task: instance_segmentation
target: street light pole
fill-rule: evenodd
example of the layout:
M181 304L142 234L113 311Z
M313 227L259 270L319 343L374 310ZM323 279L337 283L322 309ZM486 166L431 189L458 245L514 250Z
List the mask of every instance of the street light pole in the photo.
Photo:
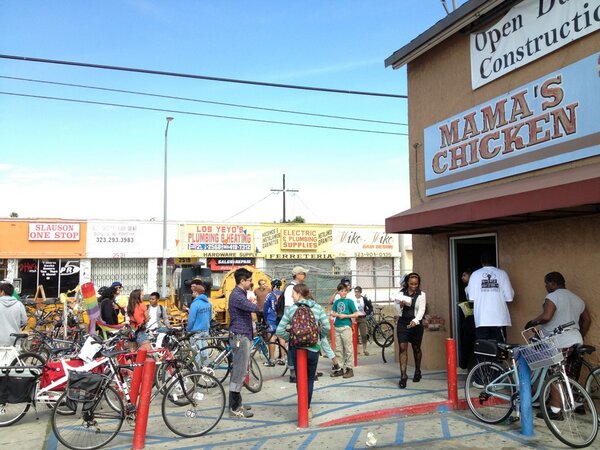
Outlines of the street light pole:
M161 292L164 297L167 297L166 292L167 247L167 164L168 134L169 124L173 119L173 117L166 117L166 123L164 143L164 170L163 193L163 240L162 263L162 288Z

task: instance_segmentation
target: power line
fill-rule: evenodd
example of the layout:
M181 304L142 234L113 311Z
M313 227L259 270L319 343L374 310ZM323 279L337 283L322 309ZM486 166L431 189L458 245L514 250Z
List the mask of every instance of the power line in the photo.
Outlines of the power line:
M399 98L408 99L407 95L345 90L294 85L263 82L208 76L144 69L105 65L70 61L36 58L24 56L8 55L0 54L0 58L22 61L75 66L100 69L131 72L157 75L197 79L233 83L271 87L314 91L345 94Z
M137 91L126 90L96 86L59 82L54 81L33 79L0 75L0 78L5 79L55 85L113 92L155 97L160 98L179 100L194 102L249 109L273 112L320 117L373 123L408 126L408 123L393 122L343 116L321 114L270 108L246 105L229 103L190 98L186 97L173 96Z
M0 91L0 95L8 95L12 96L34 98L48 100L53 100L77 103L99 105L151 111L164 112L207 117L234 120L283 125L344 131L360 132L365 133L391 135L407 136L407 133L391 132L361 129L350 128L298 123L240 117L200 113L187 111L158 108L113 103L55 97Z
M274 193L272 192L258 201L242 210L231 216L223 220L222 222L226 222L231 219L241 214L251 208L257 205L265 200L272 195L274 195Z

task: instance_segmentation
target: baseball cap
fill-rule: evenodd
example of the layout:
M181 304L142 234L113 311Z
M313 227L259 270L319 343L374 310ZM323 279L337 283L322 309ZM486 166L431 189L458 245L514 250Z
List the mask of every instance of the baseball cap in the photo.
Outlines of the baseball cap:
M300 273L304 273L305 275L309 271L301 266L297 266L293 268L292 273L294 275L296 275Z

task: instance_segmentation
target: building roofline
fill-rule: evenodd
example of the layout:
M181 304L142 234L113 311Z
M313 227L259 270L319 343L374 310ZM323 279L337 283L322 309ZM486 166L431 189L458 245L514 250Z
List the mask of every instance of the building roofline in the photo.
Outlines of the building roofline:
M385 67L392 66L395 70L407 64L416 58L455 34L462 29L476 21L482 16L503 5L503 9L523 0L469 0L423 33L385 59Z

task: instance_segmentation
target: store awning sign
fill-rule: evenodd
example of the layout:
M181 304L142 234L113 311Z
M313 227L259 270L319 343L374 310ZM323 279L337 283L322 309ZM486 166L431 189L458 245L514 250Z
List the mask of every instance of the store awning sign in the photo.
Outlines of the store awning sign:
M28 237L29 241L80 241L80 224L76 223L29 223L29 232Z
M598 53L586 58L532 82L424 129L425 151L425 186L427 195L432 195L586 158L600 154L600 122L598 118L598 106L600 102L600 79L598 75Z
M524 0L516 5L501 19L489 28L472 33L470 41L472 88L476 89L518 68L526 65L584 36L600 30L600 0Z

